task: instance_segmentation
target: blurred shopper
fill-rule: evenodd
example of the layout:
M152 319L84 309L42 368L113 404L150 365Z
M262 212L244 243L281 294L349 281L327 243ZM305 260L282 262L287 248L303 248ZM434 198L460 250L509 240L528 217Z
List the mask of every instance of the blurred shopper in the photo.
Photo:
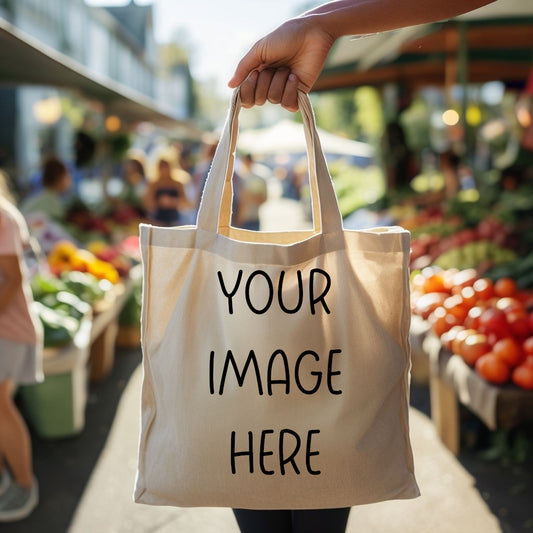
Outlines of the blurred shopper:
M382 149L386 172L387 186L387 191L404 190L408 188L412 179L417 175L418 171L414 155L408 145L405 133L401 123L397 120L387 123L382 140Z
M194 170L192 177L190 196L194 198L194 208L197 210L200 204L204 187L215 155L219 140L219 135L210 132L203 137L201 149L200 158ZM233 195L232 212L236 214L239 210L242 180L238 173L234 172L232 178ZM232 223L235 223L235 215L232 219Z
M44 161L42 172L42 189L34 195L28 197L21 205L21 211L26 215L40 213L45 215L53 220L60 221L64 220L67 212L67 207L64 196L71 188L72 184L71 176L66 165L59 159L55 157L50 157Z
M190 180L190 175L182 169L173 169L170 160L166 158L160 158L157 164L157 169L155 179L149 183L144 200L144 206L148 214L149 219L156 225L163 226L174 226L184 224L184 216L182 212L190 210L192 206L186 195L184 183Z
M142 154L130 154L123 162L121 171L122 183L122 187L119 193L115 196L111 196L107 190L107 186L105 189L108 200L115 210L125 209L126 208L134 211L141 218L145 215L145 209L143 203L147 188L145 170L143 162L144 158Z
M268 175L263 173L263 168L254 163L254 160L251 154L247 154L241 158L241 163L238 174L240 178L240 190L238 208L234 215L233 225L245 229L257 231L260 229L260 222L259 215L260 207L267 199L267 183Z
M447 200L455 199L461 187L460 176L459 170L461 161L459 156L451 150L447 150L446 152L439 154L439 164L444 180L444 195Z
M308 177L307 160L306 158L302 158L291 167L287 168L282 167L280 175L282 179L282 197L299 201L303 199L303 189L308 186Z
M38 503L38 485L33 472L31 439L26 425L13 400L14 392L18 384L31 384L42 380L42 330L39 320L31 311L31 303L32 299L26 267L23 257L23 249L29 240L29 233L22 215L10 200L4 177L0 174L0 522L20 520L29 515Z
M192 195L194 198L195 208L198 208L203 190L219 141L219 136L215 134L206 134L202 139L202 144L200 150L200 157L195 167L192 177Z
M362 35L449 18L489 3L491 0L429 0L422 2L415 0L339 0L329 2L285 22L276 29L255 43L250 50L240 61L229 83L230 88L240 86L240 96L243 107L262 105L267 101L281 105L291 111L298 110L298 89L309 92L320 74L332 45L340 37L346 35ZM345 531L350 508L296 511L286 510L273 510L269 511L236 509L235 514L241 531L245 533L309 533L318 532L339 533Z

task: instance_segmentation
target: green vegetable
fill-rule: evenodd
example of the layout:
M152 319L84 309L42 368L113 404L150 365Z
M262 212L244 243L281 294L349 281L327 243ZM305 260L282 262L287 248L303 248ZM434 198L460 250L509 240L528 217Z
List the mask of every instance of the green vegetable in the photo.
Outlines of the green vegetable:
M61 312L47 307L40 302L34 302L33 305L43 325L44 335L44 345L47 347L57 347L65 345L72 341L80 325L80 321L73 317L67 316Z
M67 316L71 316L77 319L80 319L91 311L91 306L87 303L83 301L73 293L65 291L60 291L53 294L46 294L38 299L42 304L57 311L61 312Z
M490 261L496 264L508 263L516 259L516 253L510 249L504 248L490 241L482 240L468 243L460 247L456 247L449 250L441 255L434 261L434 265L438 266L444 269L453 268L463 269L470 268L476 268L484 261Z
M496 280L503 277L510 277L516 280L519 288L524 289L533 287L533 251L527 255L519 257L513 260L491 268L485 275L493 280Z
M119 316L119 324L123 326L128 326L139 325L141 317L142 295L142 289L140 283L133 288L132 292L129 296L124 305Z
M66 286L64 282L59 279L55 277L49 276L45 276L38 274L32 278L31 283L31 287L34 298L38 299L46 294L54 294L60 291L66 290Z
M61 273L61 278L68 290L77 296L84 302L88 303L92 306L94 302L104 297L105 291L105 287L98 278L89 273L76 271L70 271Z

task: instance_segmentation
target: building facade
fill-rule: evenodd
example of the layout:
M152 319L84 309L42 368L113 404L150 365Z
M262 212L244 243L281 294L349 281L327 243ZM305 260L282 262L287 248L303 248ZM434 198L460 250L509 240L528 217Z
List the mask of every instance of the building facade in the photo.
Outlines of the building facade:
M157 97L157 47L154 34L152 5L137 5L133 1L122 7L91 7L82 0L0 0L0 16L32 39L63 54L88 69L102 83L111 80L128 89L129 93L137 94L153 99ZM0 166L8 171L20 185L28 183L31 175L38 171L43 156L52 152L67 161L73 161L73 140L75 131L81 128L97 128L103 124L102 108L97 101L89 102L73 88L68 90L45 86L4 85L0 86L0 111L3 119L0 125Z

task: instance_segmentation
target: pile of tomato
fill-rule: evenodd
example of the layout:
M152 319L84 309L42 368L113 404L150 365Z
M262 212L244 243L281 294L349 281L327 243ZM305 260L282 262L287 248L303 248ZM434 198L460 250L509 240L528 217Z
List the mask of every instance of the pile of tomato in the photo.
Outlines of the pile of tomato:
M514 279L506 277L495 280L479 276L474 269L460 270L455 269L443 270L430 267L412 275L412 312L428 321L433 332L440 338L444 348L459 356L488 382L500 385L510 382L523 389L533 390L533 292L519 290Z

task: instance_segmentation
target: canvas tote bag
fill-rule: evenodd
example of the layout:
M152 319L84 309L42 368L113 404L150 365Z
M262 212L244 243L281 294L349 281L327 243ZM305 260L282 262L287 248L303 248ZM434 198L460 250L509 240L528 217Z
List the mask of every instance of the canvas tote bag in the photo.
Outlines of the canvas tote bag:
M299 509L339 507L418 496L408 430L409 323L410 319L408 275L409 233L397 226L364 231L345 231L307 97L301 92L299 100L307 140L314 230L267 233L242 230L230 227L232 196L231 184L240 105L238 89L232 99L229 114L204 191L196 226L164 228L142 225L140 230L143 270L142 348L143 352L142 417L135 501L155 505L236 507L258 509Z

